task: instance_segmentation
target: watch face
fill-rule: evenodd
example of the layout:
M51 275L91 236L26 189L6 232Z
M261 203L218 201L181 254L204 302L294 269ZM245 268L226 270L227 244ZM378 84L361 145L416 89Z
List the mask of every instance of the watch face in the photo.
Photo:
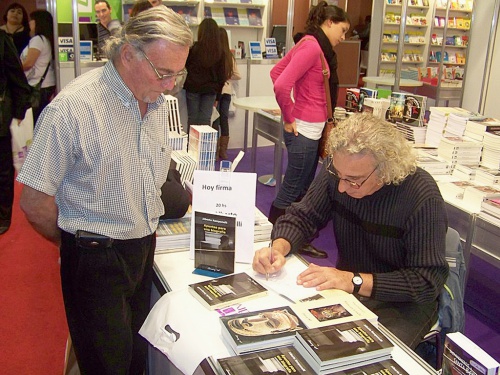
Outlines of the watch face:
M353 284L357 285L361 285L363 282L362 278L359 276L354 276L352 280Z

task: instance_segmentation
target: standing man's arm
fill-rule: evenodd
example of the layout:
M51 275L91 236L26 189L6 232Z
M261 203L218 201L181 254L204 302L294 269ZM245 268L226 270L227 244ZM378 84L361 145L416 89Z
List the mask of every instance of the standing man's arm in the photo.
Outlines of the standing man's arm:
M51 196L25 185L22 191L20 202L20 206L25 214L27 219L36 231L49 240L57 245L60 245L60 231L57 225L58 209L53 196Z

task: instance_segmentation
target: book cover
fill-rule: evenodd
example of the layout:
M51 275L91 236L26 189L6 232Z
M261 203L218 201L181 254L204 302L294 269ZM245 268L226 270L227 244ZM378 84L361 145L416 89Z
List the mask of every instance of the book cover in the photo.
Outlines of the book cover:
M390 99L390 104L389 108L387 112L387 116L386 120L390 122L395 123L399 121L403 121L403 110L404 112L406 94L404 93L392 92Z
M248 22L250 26L262 26L262 19L261 12L259 8L248 8L247 10L247 14Z
M195 229L194 232L194 252L195 268L198 270L203 270L220 274L230 274L234 272L236 231L236 217L200 212L193 212Z
M243 272L241 272L201 282L190 284L188 289L192 295L206 307L211 310L217 309L232 305L250 299L261 297L267 295L267 289L260 284L249 275Z
M382 361L358 367L348 370L337 372L335 372L335 375L410 375L397 363L392 359L382 360Z
M393 345L385 335L366 319L298 331L296 333L296 338L294 345L307 361L314 370L331 370L337 368L351 365L351 367L362 361L373 360L372 363L383 359L388 359L393 348Z
M296 313L299 318L302 319L308 328L314 328L363 319L369 320L372 324L377 324L378 316L365 306L354 296L348 293L339 293L330 297L323 299L295 304L291 306L292 310Z
M218 366L223 374L232 375L284 374L294 374L315 375L314 371L310 368L304 359L292 345L286 347L274 348L247 354L224 358L217 360Z
M345 107L346 111L351 112L358 112L358 108L360 97L360 90L356 88L347 88L346 91L346 96Z
M406 123L419 126L423 126L423 123L426 105L427 97L419 95L411 94L406 94L404 99L403 118L403 122Z
M240 25L239 17L237 8L236 8L231 7L229 8L223 7L225 19L227 25Z
M467 375L471 374L482 375L496 375L499 368L500 364L476 344L460 332L448 333L445 340L445 345L443 354L442 369L442 375Z
M225 340L237 354L279 346L291 345L294 341L295 331L306 329L305 325L289 306L285 306L268 309L219 317L222 328L222 335Z

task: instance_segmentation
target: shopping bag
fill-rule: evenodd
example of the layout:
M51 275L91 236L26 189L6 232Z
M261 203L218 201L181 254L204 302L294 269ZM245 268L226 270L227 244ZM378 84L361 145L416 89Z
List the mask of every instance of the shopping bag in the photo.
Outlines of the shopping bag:
M336 125L334 121L330 121L326 121L325 124L319 144L319 148L318 152L320 157L324 160L328 155L327 149L328 143L328 139L330 132L335 126Z
M30 108L26 111L25 118L18 124L18 119L13 119L10 126L12 142L13 161L16 171L19 172L23 164L28 152L32 142L33 138L33 131L34 127L33 122L33 116L32 109Z

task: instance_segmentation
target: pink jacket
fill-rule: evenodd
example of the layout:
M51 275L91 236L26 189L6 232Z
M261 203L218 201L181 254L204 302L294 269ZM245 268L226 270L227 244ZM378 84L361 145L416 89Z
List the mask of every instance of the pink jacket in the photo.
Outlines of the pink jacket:
M282 111L284 121L288 123L292 122L297 118L304 121L311 122L325 122L327 118L327 109L321 58L322 51L319 44L315 38L311 36L305 36L303 41L290 50L285 56L271 71L270 75L273 82L276 99ZM292 100L291 94L293 88L293 93L294 101ZM330 73L327 63L328 77Z

